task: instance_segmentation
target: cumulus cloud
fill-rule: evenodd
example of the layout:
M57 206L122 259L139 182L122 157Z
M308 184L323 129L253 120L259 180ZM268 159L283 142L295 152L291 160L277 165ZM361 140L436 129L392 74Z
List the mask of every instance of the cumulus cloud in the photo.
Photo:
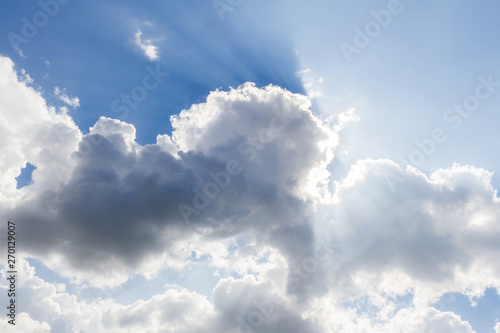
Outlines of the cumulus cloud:
M404 171L392 161L357 161L347 177L338 184L336 210L333 217L338 239L350 255L342 266L343 271L350 274L366 271L383 274L391 270L400 270L414 280L427 284L429 289L438 284L454 285L457 291L473 290L480 293L486 285L498 285L497 277L500 267L492 262L500 248L491 240L500 236L500 227L497 223L500 211L499 201L496 191L491 185L491 173L483 169L456 165L446 169L439 169L429 176L411 167ZM393 192L385 176L389 174L404 175L404 180L397 184ZM356 209L361 203L363 210ZM473 281L477 288L471 288Z
M151 39L145 39L145 41L142 37L142 33L143 34L141 30L138 30L135 35L135 39L134 41L137 47L139 47L144 53L147 58L152 61L158 59L159 57L159 50L158 46L154 45Z
M475 332L468 323L452 312L440 311L434 308L425 306L420 307L410 305L402 306L395 298L380 294L372 297L370 302L366 300L355 304L335 304L334 300L338 298L337 292L331 292L323 297L315 299L303 313L303 316L313 321L322 323L323 331L328 333L341 332L348 332L361 333L365 332L386 333L399 333L442 332L451 333L455 332L470 333Z
M406 311L422 311L449 292L458 292L473 298L481 297L486 287L500 288L498 277L500 269L494 258L500 254L500 248L494 240L500 237L499 213L500 208L496 190L491 185L492 173L480 168L456 165L427 175L414 168L403 169L394 162L387 160L361 160L354 165L346 178L336 184L335 203L331 208L331 214L322 226L331 233L335 249L335 260L327 272L331 293L336 295L337 302L329 298L333 305L351 304L360 311L352 320L366 316L367 325L374 328L380 320L389 326L380 331L399 332L394 323L404 312L393 313L392 299L411 297L410 305L405 305ZM453 315L433 315L435 324L416 324L415 332L433 330L427 327L438 327L434 331L452 332L457 331L472 332L467 323L462 323ZM390 174L401 176L401 180L392 188L385 177Z
M220 277L210 298L184 289L168 287L152 297L124 305L111 298L89 303L37 277L32 267L23 262L24 285L33 299L26 303L26 323L40 330L139 331L147 322L151 331L275 332L474 332L458 315L430 306L447 292L460 292L472 298L480 297L486 287L499 288L499 200L491 182L492 172L476 167L455 165L426 174L412 167L404 169L390 160L358 160L345 178L332 184L329 167L340 139L338 133L346 123L360 120L351 109L329 124L311 112L309 98L272 85L260 89L250 82L228 91L212 91L204 103L197 104L171 117L173 133L158 135L156 144L139 145L134 125L102 116L85 136L65 112L57 112L19 75L9 58L0 57L0 122L3 158L0 164L0 216L17 222L18 233L23 235L23 254L37 259L75 284L104 288L120 286L136 274L152 279L166 266L180 271L196 258L212 268ZM15 178L26 163L34 164L33 184L17 190Z
M3 320L0 324L0 329L4 332L8 333L13 332L11 333L20 332L30 332L51 333L51 326L46 322L40 322L32 319L28 313L23 312L16 315L16 326L12 326L11 324L7 323L7 320Z
M64 114L57 113L55 109L47 106L46 102L36 90L29 85L30 82L18 76L10 59L6 57L0 57L0 72L2 73L0 81L0 112L2 116L0 120L0 139L2 150L2 158L0 162L0 201L5 205L11 204L23 194L29 196L38 191L34 189L52 189L56 184L52 181L55 177L54 167L67 160L67 154L75 151L81 138L80 132L70 117ZM31 189L17 189L15 179L27 162L37 166L46 166L33 171L33 179L36 184L30 185Z
M204 296L179 288L169 288L145 300L139 300L131 304L125 305L118 303L114 297L104 298L98 296L90 302L83 301L61 289L55 284L46 282L36 276L35 269L22 259L19 264L19 276L23 277L22 282L18 285L24 312L18 315L20 326L34 332L74 332L79 331L106 332L200 332L248 332L248 328L254 332L264 332L281 329L291 333L308 332L321 332L319 325L308 320L302 319L297 309L287 304L265 283L259 282L249 277L236 280L232 278L223 279L215 286L211 302ZM5 279L3 275L0 289L6 292ZM1 323L6 329L6 333L11 328ZM274 299L269 297L274 292ZM116 296L115 292L110 296Z
M332 307L331 298L335 299L334 294L317 299L305 308L288 297L282 288L266 281L258 281L248 276L240 279L228 278L221 279L215 288L210 302L206 297L175 286L170 286L150 298L125 305L116 301L117 292L110 293L111 297L103 298L99 293L90 301L84 301L66 291L58 285L46 282L36 276L35 269L25 260L21 260L18 266L19 274L22 278L18 286L24 311L18 315L19 326L27 331L48 332L72 332L81 331L104 332L135 332L139 331L160 332L220 332L224 333L237 332L329 332L363 332L370 331L379 333L392 332L454 332L473 333L470 325L451 312L441 312L432 308L411 308L401 310L385 324L372 325L368 318L356 314L349 309ZM3 275L0 289L6 291L5 279ZM10 328L0 323L8 333Z
M214 310L209 301L203 296L183 290L169 289L144 301L140 300L129 305L121 305L111 298L96 297L92 302L83 301L59 288L54 284L46 282L36 276L34 268L29 265L25 259L18 264L19 275L23 280L18 286L23 312L17 318L19 328L30 327L25 332L74 332L78 331L107 332L135 332L142 331L146 328L152 332L202 332L204 327L214 315ZM39 320L31 319L26 312L30 314ZM5 291L7 287L2 284L1 288Z
M18 229L26 234L26 250L61 273L98 286L109 286L121 283L137 271L152 274L171 261L174 266L183 255L176 248L177 244L202 234L205 239L225 239L246 233L250 239L258 235L258 246L269 244L283 252L290 259L309 255L313 252L312 207L310 201L316 188L321 187L327 178L311 177L313 171L331 160L338 136L310 112L308 99L273 86L260 89L251 83L227 92L217 91L210 94L206 103L196 105L172 118L173 129L172 138L161 136L157 144L142 146L135 142L135 130L133 126L117 120L101 118L84 137L77 130L74 139L62 143L53 137L43 150L46 155L60 154L65 157L57 161L23 159L37 166L34 188L29 193L37 193L30 202L25 200L3 214L21 222ZM40 174L48 171L55 172L44 179L57 185L36 184ZM52 136L71 131L67 125L60 124L61 129ZM53 119L67 116L53 113Z
M422 311L416 311L413 309L405 309L399 312L395 319L388 326L391 332L400 332L402 331L412 333L424 332L463 333L474 333L474 331L468 323L464 321L456 314L449 312L441 312L435 309L428 308Z

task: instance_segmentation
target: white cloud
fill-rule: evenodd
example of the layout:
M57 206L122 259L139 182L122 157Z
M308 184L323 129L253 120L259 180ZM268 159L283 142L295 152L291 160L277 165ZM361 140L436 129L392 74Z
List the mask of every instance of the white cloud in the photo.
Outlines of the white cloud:
M317 172L317 168L323 168L333 159L333 152L338 143L338 135L319 120L309 109L311 103L309 99L299 94L293 94L275 86L270 86L260 89L250 82L228 92L220 91L212 92L207 98L207 103L192 106L189 110L184 110L177 116L170 117L174 128L172 137L182 151L192 150L227 161L234 159L240 161L245 168L245 173L257 178L264 178L277 184L279 191L291 192L300 197L307 196L305 188L314 189L322 186L323 180L310 176ZM226 145L225 151L219 148Z
M121 305L112 298L101 299L97 293L95 300L89 301L81 301L76 297L58 289L57 285L46 282L36 276L35 271L24 259L18 263L19 275L24 277L18 287L20 295L30 295L22 300L23 309L37 319L29 319L27 314L19 315L18 320L23 320L22 325L38 332L52 331L71 332L81 331L104 332L198 332L236 332L239 327L254 327L256 332L264 332L266 328L284 329L288 332L320 332L318 325L302 319L296 309L290 304L283 303L279 295L273 294L269 285L248 277L236 280L232 278L222 279L215 288L212 303L205 297L178 287L162 291L148 299L137 301L129 305ZM263 317L266 326L259 328L254 323L260 311L268 310ZM0 287L4 292L7 288L3 277ZM119 296L114 292L111 296Z
M394 319L388 326L390 332L400 332L402 331L410 333L428 332L459 333L474 333L474 332L470 325L455 314L450 312L440 312L437 310L432 308L428 308L423 310L407 309L401 310Z
M399 333L441 332L452 333L456 332L467 333L474 333L470 325L453 312L443 312L431 307L416 307L411 305L401 308L401 304L397 303L393 297L381 294L368 298L354 306L347 307L335 301L342 300L342 296L333 291L320 298L314 299L302 315L307 319L322 323L323 332L328 333L342 332L357 333L369 332L380 333Z
M45 100L31 87L26 85L32 81L18 76L13 67L14 65L10 59L5 57L0 57L0 69L1 75L0 86L0 138L2 153L2 158L0 162L0 200L5 205L10 203L24 193L33 195L37 188L51 189L58 185L54 181L54 166L65 164L69 154L76 150L81 135L71 118L63 114L56 113L54 109L47 107ZM38 167L33 173L33 178L37 184L30 185L30 192L27 187L17 191L15 178L19 175L20 171L28 162ZM23 77L27 76L23 70Z
M494 258L500 254L500 247L492 240L500 238L500 226L497 222L500 216L500 207L496 192L491 185L491 173L483 169L456 165L447 169L439 169L428 176L415 169L402 170L393 162L386 160L366 160L357 162L347 177L337 185L336 203L332 209L331 233L339 247L336 263L330 267L330 281L349 281L349 289L334 289L339 293L348 290L358 298L372 293L404 295L411 289L414 296L413 303L419 306L427 306L448 292L459 292L472 297L479 297L488 286L500 287L497 277L500 269ZM386 180L386 174L405 175L404 181L395 185L395 191L392 191Z
M12 325L7 322L7 319L0 321L0 331L7 333L16 333L20 332L33 333L49 333L51 332L49 323L44 322L40 322L32 319L29 314L25 312L21 312L16 315L15 326Z
M54 90L54 94L57 98L73 108L74 109L78 108L80 106L80 102L78 97L74 97L72 98L68 97L67 93L65 88L61 90L60 88L56 86Z
M395 303L387 296L376 303L383 310L389 308L392 313L385 319L379 317L376 323L371 322L370 317L358 314L350 309L333 304L340 297L333 293L315 299L308 304L303 304L286 294L285 288L279 284L280 279L270 279L259 281L249 276L238 279L230 278L222 278L215 288L210 301L205 297L176 286L168 286L154 296L125 305L119 304L116 300L120 291L97 292L94 299L84 301L62 290L55 284L46 282L36 276L35 270L24 260L20 260L18 267L21 279L18 288L20 294L30 296L22 299L23 313L18 315L19 324L37 332L53 331L72 332L80 331L105 332L135 332L139 331L160 332L276 332L323 332L327 333L342 332L353 332L398 333L402 331L411 333L426 332L451 332L473 333L470 325L451 312L441 312L433 308L425 307L419 308L411 307L395 311ZM1 279L0 289L6 291L5 278ZM110 298L101 298L108 293Z
M58 289L57 285L43 281L35 275L35 270L24 260L18 262L19 277L23 277L18 284L19 295L26 295L26 297L19 296L23 311L31 313L34 319L30 318L27 313L18 314L16 328L27 329L22 332L78 332L82 331L103 332L140 332L146 330L153 332L202 332L204 326L214 314L213 308L206 298L195 293L191 293L185 290L167 290L144 301L140 300L128 306L121 305L112 299L105 299L97 298L89 302L80 300L76 297ZM6 292L5 278L2 278L1 290ZM0 327L8 328L3 320ZM4 332L12 332L8 330Z
M322 95L322 91L323 79L322 77L317 78L317 74L316 76L309 68L304 70L297 72L297 76L301 79L304 89L306 92L308 97L311 99L319 97Z
M142 37L142 31L138 30L135 35L135 42L136 46L140 48L144 53L147 58L152 61L158 59L159 57L158 52L159 54L159 50L158 46L153 45L153 43L151 39L147 39L143 40Z
M18 78L20 82L25 83L27 85L33 84L33 80L30 76L29 73L28 75L23 67L20 71L21 73Z
M360 119L359 115L355 114L355 110L356 109L352 108L342 113L335 117L331 117L334 119L330 120L334 123L333 127L334 127L336 131L341 131L344 127L350 123L354 122L358 122Z
M125 143L128 151L130 151L141 148L135 143L136 131L134 126L118 120L104 117L100 117L100 118L93 127L90 128L90 134L95 135L100 135L106 138L113 144L118 146Z

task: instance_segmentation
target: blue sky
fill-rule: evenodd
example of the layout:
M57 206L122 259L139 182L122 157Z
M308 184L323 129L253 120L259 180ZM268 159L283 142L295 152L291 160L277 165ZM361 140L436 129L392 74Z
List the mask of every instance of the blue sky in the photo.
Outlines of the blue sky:
M500 332L499 267L497 263L500 209L496 191L500 186L499 169L500 35L499 2L383 0L359 2L278 0L162 1L8 1L0 2L1 112L0 215L19 224L19 243L26 261L20 261L25 280L16 330L4 320L2 330L63 332L92 331L233 332L400 332ZM318 262L315 247L326 242L330 246L328 260ZM149 308L178 308L178 312L156 313ZM38 304L51 308L68 306L68 311L42 310ZM260 306L272 303L272 315ZM201 314L197 322L188 314Z

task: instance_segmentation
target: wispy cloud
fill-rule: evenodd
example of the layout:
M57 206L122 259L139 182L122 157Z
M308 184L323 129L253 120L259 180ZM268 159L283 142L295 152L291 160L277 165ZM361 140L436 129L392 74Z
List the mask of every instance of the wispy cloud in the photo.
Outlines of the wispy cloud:
M74 109L78 108L80 106L80 102L78 97L74 97L70 98L67 94L65 88L61 90L57 85L54 90L54 94L57 98L73 108Z
M138 30L136 34L135 35L135 43L144 53L147 58L152 61L158 59L159 57L159 50L158 46L153 45L151 39L142 39L142 34L143 34L141 30Z
M309 98L314 98L318 97L322 95L321 91L321 87L323 83L323 78L321 77L317 78L315 74L309 68L304 70L297 72L297 76L301 79L303 86Z

